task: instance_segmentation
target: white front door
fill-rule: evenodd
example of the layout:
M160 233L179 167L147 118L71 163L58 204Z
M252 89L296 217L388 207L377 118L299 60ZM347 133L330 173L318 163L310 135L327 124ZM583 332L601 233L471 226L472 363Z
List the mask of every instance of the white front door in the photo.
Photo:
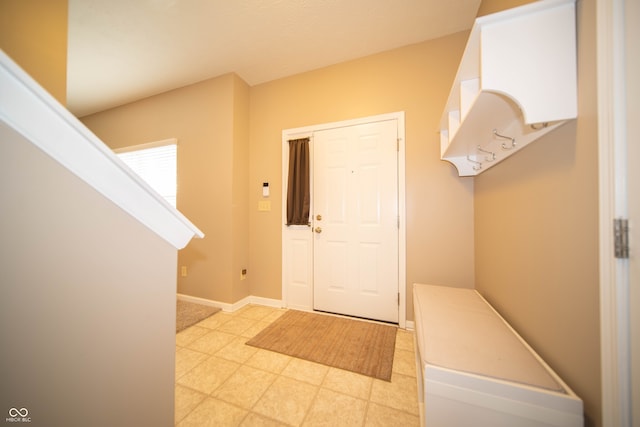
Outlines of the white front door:
M313 133L313 241L313 264L314 309L324 311L398 323L398 244L399 228L398 191L398 126L396 120L383 121L319 131Z

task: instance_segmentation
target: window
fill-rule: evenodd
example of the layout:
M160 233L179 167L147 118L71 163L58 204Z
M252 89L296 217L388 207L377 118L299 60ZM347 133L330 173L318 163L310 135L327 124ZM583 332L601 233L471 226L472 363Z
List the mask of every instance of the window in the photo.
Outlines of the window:
M134 171L173 206L176 207L177 179L177 141L173 139L135 146L122 149L116 150L116 154Z

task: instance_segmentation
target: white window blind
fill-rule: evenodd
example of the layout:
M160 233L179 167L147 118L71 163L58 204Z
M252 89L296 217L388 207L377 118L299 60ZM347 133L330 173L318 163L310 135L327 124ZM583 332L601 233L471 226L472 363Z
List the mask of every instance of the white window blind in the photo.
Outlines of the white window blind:
M117 155L134 171L173 206L176 207L177 179L177 145L174 139L157 143L146 144L116 151Z

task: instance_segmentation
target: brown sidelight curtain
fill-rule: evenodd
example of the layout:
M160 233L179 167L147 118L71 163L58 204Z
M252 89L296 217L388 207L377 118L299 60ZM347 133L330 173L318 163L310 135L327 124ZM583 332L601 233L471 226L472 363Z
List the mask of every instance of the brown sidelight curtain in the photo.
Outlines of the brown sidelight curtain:
M310 138L289 140L289 166L288 177L287 200L287 225L309 225L310 197L310 171L309 144Z

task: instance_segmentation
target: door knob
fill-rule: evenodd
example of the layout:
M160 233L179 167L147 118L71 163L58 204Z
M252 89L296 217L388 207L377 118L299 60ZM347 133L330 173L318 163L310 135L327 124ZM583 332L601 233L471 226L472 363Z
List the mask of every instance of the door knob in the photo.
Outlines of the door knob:
M321 233L322 231L321 227L317 227L313 230L317 233Z

